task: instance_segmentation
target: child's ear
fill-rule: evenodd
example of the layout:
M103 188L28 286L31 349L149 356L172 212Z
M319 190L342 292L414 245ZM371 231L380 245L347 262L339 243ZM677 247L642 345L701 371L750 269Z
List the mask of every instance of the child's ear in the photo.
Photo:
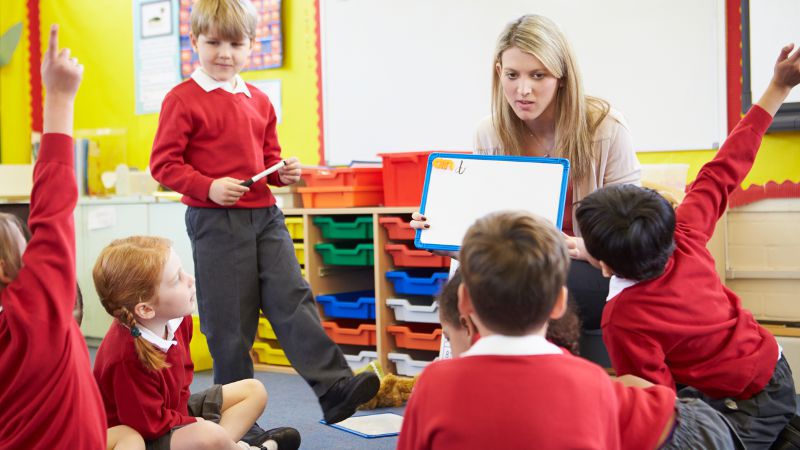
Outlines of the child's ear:
M550 318L555 320L560 318L566 313L567 309L567 305L568 291L566 287L562 287L551 312Z
M154 308L149 303L145 302L141 302L136 304L133 311L135 316L138 318L148 320L153 318L155 314Z
M190 42L191 46L195 53L198 53L197 42L197 37L190 31L189 35L190 39Z
M606 263L602 261L598 261L599 267L601 270L604 277L609 278L614 275L613 271Z
M1 260L0 261L0 281L3 285L7 285L11 283L12 280L6 270L6 265L5 261Z
M471 299L464 283L461 283L458 288L458 310L461 316L468 317L474 313L474 307L472 303Z

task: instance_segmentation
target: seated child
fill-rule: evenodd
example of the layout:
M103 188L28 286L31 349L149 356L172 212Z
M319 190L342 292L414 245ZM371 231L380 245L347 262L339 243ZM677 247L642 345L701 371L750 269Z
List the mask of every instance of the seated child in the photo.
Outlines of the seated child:
M89 353L83 336L72 314L76 298L75 233L73 214L78 192L73 165L73 148L72 133L74 100L82 78L83 66L70 56L68 49L58 50L58 31L55 25L51 28L49 42L41 67L42 80L46 90L41 147L34 169L29 220L32 237L27 243L22 225L14 215L0 213L0 381L0 449L30 449L57 448L102 449L105 445L105 416L99 391L92 379Z
M458 358L431 363L420 375L407 407L398 444L398 449L543 448L652 449L666 441L670 432L682 438L676 442L691 442L698 448L733 448L730 429L715 429L703 436L692 435L698 422L709 422L706 414L684 416L682 406L677 408L673 391L660 385L644 389L625 386L610 379L601 367L570 354L545 339L548 320L560 318L566 310L566 279L569 261L566 245L560 233L547 220L522 212L506 212L489 215L475 222L466 233L460 253L463 281L458 289L458 309L462 317L470 317L481 338Z
M164 238L135 236L114 241L101 252L93 270L94 282L103 306L115 319L97 352L94 373L104 401L109 426L126 425L139 433L146 441L148 449L233 449L250 448L248 444L239 441L263 412L268 397L263 386L258 380L248 379L224 385L215 385L208 390L190 395L189 388L193 375L193 365L189 350L192 331L191 313L195 304L194 279L182 269L180 260L168 241ZM296 450L300 443L300 435L292 428L278 428L264 432L262 442L250 443L274 450Z
M607 187L587 196L578 207L576 215L588 251L607 276L611 276L609 299L602 318L603 336L614 368L618 374L634 374L655 383L675 389L676 383L690 387L683 395L698 396L726 416L748 448L769 448L795 413L795 390L790 369L774 337L756 321L750 312L742 308L740 299L722 283L706 245L727 205L730 193L739 186L753 164L762 138L778 109L793 87L800 82L800 50L790 56L791 45L782 49L770 84L765 93L733 130L714 159L703 167L677 210L656 192L630 185Z
M470 317L461 316L458 310L458 288L462 281L461 270L456 270L437 296L439 307L439 318L443 330L443 334L450 344L453 357L457 358L480 338ZM567 309L562 317L549 320L545 338L552 343L569 351L576 356L579 352L580 318L572 306L568 304Z
M712 409L701 400L690 398L675 400L675 412L670 423L674 425L676 416L688 416L690 420L682 419L674 431L661 444L661 449L703 448L708 449L739 448L735 446L734 441L738 443L735 434L719 413ZM458 270L438 295L440 319L445 335L450 339L453 355L458 357L475 343L476 330L470 318L461 316L458 310L458 290L463 278ZM546 336L547 340L576 354L580 332L580 320L574 310L568 309L562 318L549 321ZM621 396L619 412L621 420L621 448L641 450L634 445L639 445L640 441L628 439L624 430L632 428L629 424L636 423L631 420L636 411L631 409L636 407L635 396ZM648 388L655 385L640 378L630 375L625 375L615 379L626 386Z

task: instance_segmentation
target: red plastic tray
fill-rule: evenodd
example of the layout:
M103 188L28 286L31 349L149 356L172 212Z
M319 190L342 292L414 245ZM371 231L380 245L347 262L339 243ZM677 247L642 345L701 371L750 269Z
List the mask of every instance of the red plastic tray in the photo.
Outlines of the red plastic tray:
M394 240L408 240L413 241L415 238L415 231L406 220L400 217L380 217L379 222L387 231L389 239Z
M411 249L404 244L386 244L385 249L392 257L394 261L394 265L400 267L450 267L450 258L443 256L433 254L426 250Z

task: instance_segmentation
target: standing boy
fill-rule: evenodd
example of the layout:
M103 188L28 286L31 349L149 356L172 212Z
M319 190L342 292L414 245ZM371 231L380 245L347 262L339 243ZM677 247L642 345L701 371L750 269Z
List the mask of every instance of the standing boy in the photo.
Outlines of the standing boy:
M191 43L199 58L200 66L189 79L174 88L164 99L150 164L153 176L164 185L183 194L182 201L187 204L186 227L192 243L202 332L207 336L214 363L214 383L225 384L254 376L250 352L255 336L259 312L263 311L271 323L292 365L307 381L319 398L326 422L338 422L352 415L359 404L369 400L378 390L379 382L374 374L366 372L354 377L337 345L328 338L321 326L311 290L301 274L283 215L266 183L258 182L248 188L240 185L242 181L282 160L276 133L276 114L267 96L251 85L246 84L239 75L252 49L258 16L249 0L197 0L191 8ZM291 157L281 169L266 178L269 184L281 186L297 182L300 177L300 162Z
M607 276L611 276L609 299L602 318L604 339L614 368L618 374L632 374L675 389L676 383L689 386L680 396L698 396L726 416L748 448L769 448L795 413L795 390L790 369L774 337L756 321L750 312L742 308L740 299L721 282L716 272L713 258L706 247L721 214L725 211L730 193L740 185L753 163L762 138L778 109L793 87L800 83L800 50L789 56L793 45L782 49L766 92L734 129L714 159L704 166L676 211L656 192L632 186L613 186L593 193L582 201L576 215L588 251Z

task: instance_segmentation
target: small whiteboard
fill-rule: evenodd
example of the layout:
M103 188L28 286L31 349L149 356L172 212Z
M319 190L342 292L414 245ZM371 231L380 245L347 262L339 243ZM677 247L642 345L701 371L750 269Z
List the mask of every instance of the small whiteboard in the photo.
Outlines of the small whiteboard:
M474 155L451 153L433 153L429 157L420 210L425 215L430 228L416 231L415 245L422 249L457 251L466 232L473 222L489 213L504 210L525 210L543 217L553 223L557 228L561 228L570 162L566 159L507 156Z

